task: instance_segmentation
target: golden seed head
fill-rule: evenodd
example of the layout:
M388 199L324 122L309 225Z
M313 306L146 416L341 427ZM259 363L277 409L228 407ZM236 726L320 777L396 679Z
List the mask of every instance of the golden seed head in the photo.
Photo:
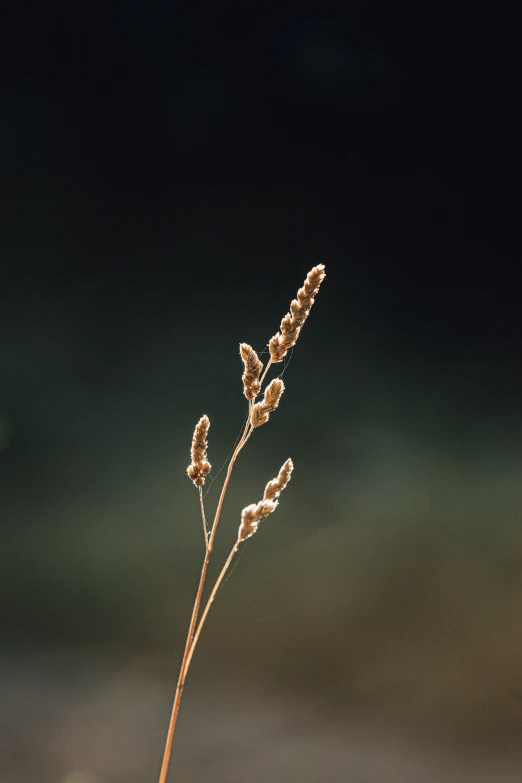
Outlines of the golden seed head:
M242 522L239 529L238 534L238 538L240 542L244 541L256 533L258 528L259 523L257 520L253 520L249 522Z
M244 372L242 378L244 389L244 395L249 400L255 399L261 391L261 386L259 380L263 365L254 349L249 345L245 343L240 343L240 353L244 366Z
M208 443L207 439L210 422L208 416L204 415L199 420L194 430L191 447L191 463L187 469L187 473L193 482L195 486L199 487L203 485L207 474L211 471L211 466L207 459L206 451L208 447Z
M297 298L302 305L310 307L313 303L314 299L319 290L320 286L326 275L324 263L314 267L309 271L301 289L298 290Z
M272 380L265 390L264 394L264 398L262 402L253 405L251 419L252 427L255 428L264 424L268 421L270 413L274 411L278 407L279 401L284 390L284 382L277 378Z
M267 411L263 402L254 404L252 409L251 422L253 428L259 427L267 422L269 417L268 411Z
M294 319L304 319L307 313L306 312L307 308L300 304L300 303L297 299L293 299L291 303L290 308L290 313Z
M291 474L293 470L293 461L289 458L280 469L278 476L266 485L263 500L275 500L287 485L291 477Z
M314 267L309 271L302 287L298 290L296 299L292 300L290 307L290 312L285 315L281 322L281 331L272 337L269 343L269 347L272 363L281 362L288 350L294 346L304 323L314 302L315 297L326 274L324 265L320 264Z
M200 487L204 484L206 476L211 470L211 465L206 460L198 465L191 464L187 469L187 473L189 477L193 482L196 487Z
M285 352L295 345L296 342L299 335L304 318L300 319L293 316L288 312L281 321L281 330L280 335L282 339L280 341L281 347Z
M203 415L198 422L195 428L192 441L191 452L192 462L196 464L205 459L208 443L207 439L210 422L207 415Z
M242 542L258 531L259 520L273 512L278 505L278 501L267 500L263 500L256 504L251 504L243 509L241 516L241 522L238 533L238 539Z
M281 397L285 387L283 381L278 378L274 378L269 384L265 390L264 397L264 403L265 409L269 412L273 412L278 406Z
M283 347L282 342L282 336L278 333L273 336L269 342L269 349L272 363L277 363L281 361L287 353L287 349Z

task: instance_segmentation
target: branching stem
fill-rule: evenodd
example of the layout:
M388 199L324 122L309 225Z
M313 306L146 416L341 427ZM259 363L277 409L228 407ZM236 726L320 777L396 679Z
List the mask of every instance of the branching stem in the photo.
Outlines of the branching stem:
M171 754L173 740L184 686L190 662L202 629L212 602L239 545L239 539L235 544L213 588L198 625L197 624L210 558L225 497L235 462L241 450L253 432L251 425L251 417L254 403L250 401L248 418L242 436L235 449L230 460L210 533L208 531L204 510L202 489L200 486L200 499L206 547L199 584L194 604L179 674L167 736L161 769L158 783L165 783ZM262 383L273 361L269 360L260 379Z
M192 641L186 663L186 669L188 670L194 651L207 616L218 590L241 543L239 538L234 545L218 577L199 620L198 626Z
M187 673L191 647L199 612L211 554L225 496L235 462L239 453L251 434L248 430L250 419L249 415L243 434L231 458L227 471L225 481L223 485L206 550L191 619L180 670L167 736L161 770L159 779L159 783L165 783L172 748L172 744L184 686Z

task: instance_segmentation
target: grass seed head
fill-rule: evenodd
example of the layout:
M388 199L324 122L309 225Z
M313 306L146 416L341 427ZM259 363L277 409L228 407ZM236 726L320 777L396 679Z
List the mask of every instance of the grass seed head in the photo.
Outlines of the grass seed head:
M309 271L302 287L298 290L296 299L292 300L290 307L290 312L285 315L281 322L281 331L272 337L269 343L269 347L272 363L278 363L282 360L290 348L294 346L304 323L309 313L322 282L326 274L324 265L320 264L314 267Z
M269 384L265 390L263 402L255 403L252 409L251 423L253 428L259 427L267 422L269 418L269 414L277 408L284 389L284 384L281 379L275 378Z
M249 345L245 343L240 343L240 353L244 366L244 372L242 378L245 397L249 400L255 399L261 391L261 386L259 380L263 365L254 349Z
M264 499L256 504L251 504L243 509L241 516L241 522L238 533L238 540L243 541L250 537L257 531L260 519L269 515L274 511L278 504L278 500L266 500Z
M268 411L266 410L263 402L254 404L252 409L251 422L253 428L256 428L264 424L268 421L269 415Z
M187 474L197 488L204 484L206 476L211 471L211 466L207 459L208 440L207 439L210 422L208 416L203 415L198 422L194 430L191 447L191 463L187 469Z
M263 404L268 412L273 412L278 406L281 397L285 387L283 381L278 378L274 378L267 387L265 391Z
M293 461L289 458L280 469L278 476L266 485L264 493L264 500L275 500L287 485L291 477L291 474L293 470Z

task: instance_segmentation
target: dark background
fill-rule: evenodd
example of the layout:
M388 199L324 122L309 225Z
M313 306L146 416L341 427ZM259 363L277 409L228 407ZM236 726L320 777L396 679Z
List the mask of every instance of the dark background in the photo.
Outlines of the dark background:
M158 2L14 4L5 13L0 128L2 220L0 438L2 617L0 740L0 783L136 783L157 778L181 652L203 553L196 492L185 475L192 430L201 413L209 414L214 507L223 464L246 415L237 343L247 340L261 353L310 267L325 262L328 275L290 361L283 368L286 390L279 408L242 453L222 518L213 574L231 546L243 506L255 501L289 455L296 471L276 513L253 539L213 609L190 673L171 768L172 781L403 781L518 781L522 775L522 514L522 334L519 225L521 172L519 29L501 5L471 8L400 2Z

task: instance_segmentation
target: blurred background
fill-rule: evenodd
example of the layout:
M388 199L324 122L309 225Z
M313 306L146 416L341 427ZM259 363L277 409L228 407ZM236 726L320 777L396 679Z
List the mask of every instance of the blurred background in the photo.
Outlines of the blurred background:
M224 508L211 575L216 576L236 534L242 508L257 499L289 455L296 469L277 511L250 541L213 607L187 681L170 770L171 781L405 783L522 781L522 334L519 225L521 168L518 27L497 8L447 9L436 3L225 0L12 4L6 17L0 130L1 234L0 512L1 516L0 783L138 783L157 780L181 654L204 551L197 493L185 474L193 428L203 412L211 417L207 514L215 508L227 459L245 418L238 344L244 340L262 352L311 266L326 263L327 277L290 360L278 366L287 387L279 408L241 453Z

